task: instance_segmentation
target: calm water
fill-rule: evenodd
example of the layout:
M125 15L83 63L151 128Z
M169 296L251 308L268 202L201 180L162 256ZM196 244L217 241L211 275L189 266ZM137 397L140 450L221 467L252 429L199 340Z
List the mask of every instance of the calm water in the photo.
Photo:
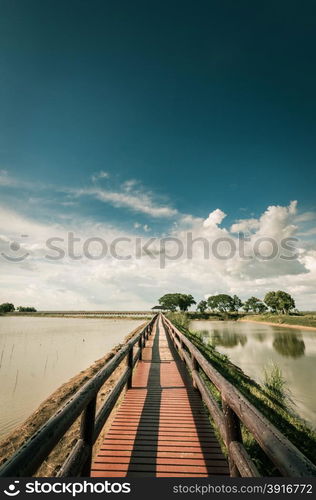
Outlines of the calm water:
M38 406L45 399L56 389L70 378L88 367L96 360L100 358L125 338L128 334L145 320L86 319L74 318L0 317L0 436L5 435L29 416Z
M192 329L202 331L204 341L211 341L221 353L227 354L232 362L241 367L246 374L255 379L259 383L263 381L263 368L269 366L270 362L275 362L282 370L283 375L287 382L287 386L290 390L292 399L295 403L297 412L316 428L316 392L315 388L316 368L316 331L277 327L253 323L238 322L194 321L190 324Z

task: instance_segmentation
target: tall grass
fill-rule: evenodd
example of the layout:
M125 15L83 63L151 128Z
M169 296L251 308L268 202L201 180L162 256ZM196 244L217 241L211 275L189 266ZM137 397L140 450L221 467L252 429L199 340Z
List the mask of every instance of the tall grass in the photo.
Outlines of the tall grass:
M180 328L189 329L190 321L190 319L186 313L182 312L170 312L166 315L170 321L175 324Z
M293 403L290 396L290 392L287 386L287 384L283 376L281 368L275 363L271 363L265 367L263 371L264 377L263 387L265 388L270 397L277 399L280 404L286 409L293 412Z

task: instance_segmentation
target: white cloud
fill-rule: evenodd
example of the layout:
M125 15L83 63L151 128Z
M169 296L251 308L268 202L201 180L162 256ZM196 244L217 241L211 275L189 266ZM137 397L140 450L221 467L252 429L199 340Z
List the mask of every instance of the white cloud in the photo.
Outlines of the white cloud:
M222 210L218 209L216 209L210 213L207 219L203 222L203 226L207 228L207 227L211 227L219 225L226 216L226 215Z
M90 219L77 218L75 222L64 220L62 224L44 224L2 207L0 214L0 251L15 256L27 251L30 255L25 261L15 264L0 257L1 272L0 279L0 301L11 301L17 305L33 305L40 309L136 309L152 307L163 293L177 291L192 293L198 300L209 294L224 292L240 295L243 299L253 295L261 297L270 289L285 289L294 295L300 308L315 309L316 299L316 250L306 246L304 242L299 242L299 254L296 259L289 261L277 258L268 261L244 260L236 255L229 259L218 259L212 254L208 259L204 258L203 238L212 244L218 238L229 238L237 244L238 240L235 234L219 226L225 215L219 208L210 213L206 226L201 219L190 216L179 216L179 224L168 235L178 240L166 242L167 255L175 255L180 241L185 253L175 260L167 260L165 269L160 267L159 260L165 257L158 239L150 246L153 256L143 254L140 258L136 253L134 231L145 227L136 222L132 231L128 233ZM260 237L274 237L279 244L283 237L294 237L301 228L293 204L288 207L271 206L258 218L245 249L246 253ZM117 250L121 256L132 255L129 260L118 260L108 255L101 259L90 259L83 255L83 243L94 237L103 238L108 244L117 238L129 238L131 243L122 240L117 243ZM81 240L74 245L76 260L67 255L61 260L48 260L45 242L50 237L62 238L61 248L66 250L70 231ZM89 243L89 251L93 257L100 255L100 244L95 241ZM188 230L193 234L193 258L188 258ZM10 244L16 240L22 246L18 252L10 250ZM238 224L244 223L239 219Z
M154 201L149 194L140 191L132 193L125 191L120 191L92 188L85 188L87 189L69 190L74 196L90 196L100 201L111 204L116 207L122 207L127 208L132 211L142 213L157 218L169 218L178 214L177 210L167 205L158 203Z
M122 185L122 189L127 192L129 192L131 191L137 186L138 182L136 180L132 179L133 180L128 180L123 183Z
M312 236L316 235L316 227L313 227L305 231L300 232L299 235L302 236Z
M234 223L231 227L231 232L234 233L240 233L238 232L244 233L248 233L259 228L260 224L259 220L252 218L250 219L243 219L245 220L240 219L237 223Z
M295 216L295 222L299 223L302 222L315 221L316 217L316 212L310 211L306 211L308 212L303 212Z
M17 185L17 181L8 174L8 171L4 170L0 170L0 186L5 186L9 187L10 186L15 186Z
M92 175L91 178L92 182L94 183L99 180L109 178L109 173L102 170L96 174Z
M142 229L146 232L148 232L152 229L146 224L143 225L137 222L136 221L133 225L134 228L137 229L143 228Z
M106 179L110 177L108 173L102 170L91 177L93 185L85 188L79 189L62 186L47 185L37 182L29 182L11 177L6 170L0 170L0 186L5 187L25 188L31 191L36 191L36 196L29 196L28 199L31 202L41 199L37 196L38 191L47 191L60 194L66 194L69 199L62 201L57 201L64 206L70 206L75 204L81 196L89 196L102 202L110 204L115 207L120 208L126 208L134 212L141 213L156 218L171 218L179 215L178 211L166 203L159 201L156 196L133 179L123 182L118 189L100 187L96 182L101 179ZM47 198L42 198L42 204L46 203Z

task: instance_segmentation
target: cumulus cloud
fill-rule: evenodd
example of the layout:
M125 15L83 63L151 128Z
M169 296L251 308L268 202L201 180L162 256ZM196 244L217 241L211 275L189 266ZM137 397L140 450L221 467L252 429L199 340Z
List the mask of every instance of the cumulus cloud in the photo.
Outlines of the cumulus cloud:
M240 219L238 222L234 223L231 227L231 232L234 233L248 233L259 228L260 224L259 220L252 218L248 219L244 219L244 220Z
M223 255L239 242L235 233L219 226L226 215L220 208L212 211L205 221L188 215L179 217L178 225L173 227L165 241L144 237L141 243L151 242L147 251L137 252L136 238L138 229L146 230L143 224L136 223L133 229L128 233L90 219L77 218L75 222L65 220L60 224L44 224L3 207L0 213L0 252L15 256L27 252L30 256L21 263L12 263L1 256L1 289L0 302L9 300L18 305L27 303L41 309L127 309L152 307L164 292L181 291L191 293L198 299L209 294L224 292L239 295L243 298L253 295L262 296L270 289L285 289L294 295L300 308L314 308L316 301L316 250L299 241L296 259L283 260L278 256L272 260L244 259L237 253L228 258L218 258L212 251L205 257L205 241L211 250L213 245L221 241L216 250ZM271 206L257 219L253 219L251 234L245 244L246 255L260 238L275 238L279 246L283 237L294 237L301 228L297 221L297 209L294 203L287 207ZM47 250L46 239L59 238L53 243L66 253L61 259L48 259L46 254L57 256L58 251ZM100 239L104 240L108 246L115 241L116 251L120 258L115 258L108 252L102 257L103 248ZM69 252L69 234L78 239L74 244L73 253ZM21 246L18 251L9 247L15 241ZM249 225L249 220L239 220L235 223ZM88 241L88 254L84 250L84 245ZM180 246L183 251L178 255ZM269 245L266 250L271 251Z
M208 217L203 223L203 226L206 228L216 226L220 224L226 216L226 215L221 209L217 208L217 209L211 212Z
M282 276L288 274L298 274L306 272L304 265L299 258L289 260L281 257L288 257L294 252L290 252L285 248L290 242L292 247L296 242L291 239L296 238L298 226L294 223L297 210L297 202L293 200L288 207L280 206L269 206L257 221L253 218L252 223L252 229L254 229L245 245L245 254L250 249L257 249L264 259L256 259L255 264L251 261L243 260L239 262L236 258L232 265L235 272L257 278L273 276ZM272 259L267 258L278 248L278 254Z

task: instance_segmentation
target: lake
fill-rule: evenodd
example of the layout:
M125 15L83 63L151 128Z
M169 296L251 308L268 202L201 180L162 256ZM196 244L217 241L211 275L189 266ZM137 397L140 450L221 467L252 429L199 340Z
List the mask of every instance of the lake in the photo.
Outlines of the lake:
M192 321L190 328L203 332L203 340L216 346L217 350L227 355L232 362L242 368L245 373L261 384L264 379L264 369L274 362L280 367L295 405L296 412L309 422L312 426L316 428L316 393L314 385L316 374L316 330L314 331L273 326L255 323L227 321Z
M39 405L45 399L62 384L81 371L89 367L93 362L102 357L118 344L133 330L146 320L63 318L9 317L0 317L0 436L2 437L24 421Z
M124 339L123 338L145 320L16 317L0 317L0 436L4 436L21 423L59 386L103 356ZM263 368L275 361L281 369L296 405L296 411L315 427L316 425L316 392L313 387L316 374L316 331L310 331L242 322L194 321L190 323L192 329L202 331L204 341L211 341L220 352L228 355L232 362L241 367L245 373L260 383L263 379Z

